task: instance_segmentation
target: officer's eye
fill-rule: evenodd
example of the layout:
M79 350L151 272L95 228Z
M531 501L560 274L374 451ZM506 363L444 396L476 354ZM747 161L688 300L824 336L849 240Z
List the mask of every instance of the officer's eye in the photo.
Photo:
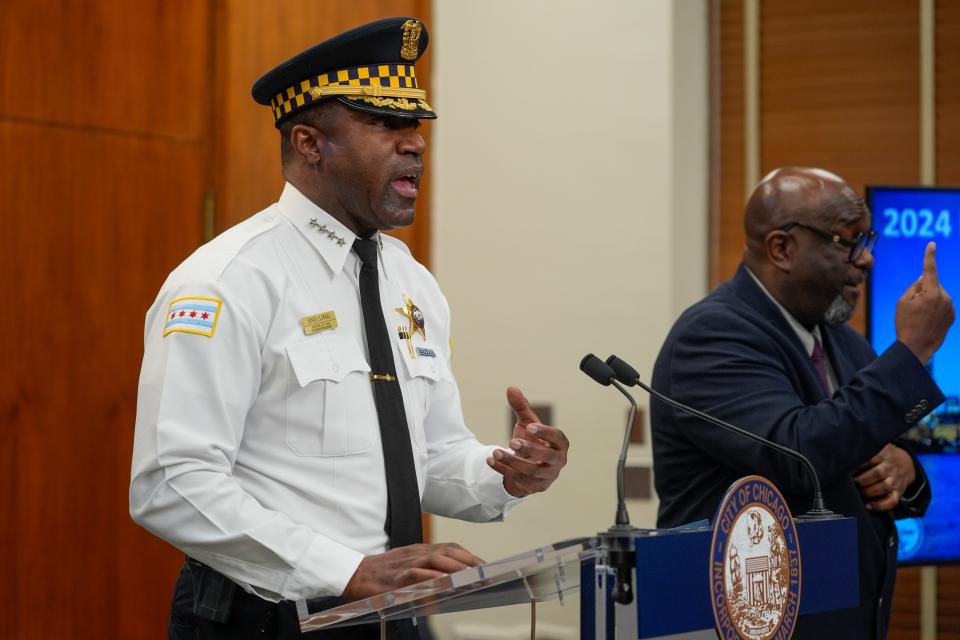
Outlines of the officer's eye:
M396 117L398 116L376 116L371 120L371 124L384 127L393 130L397 130L407 128L411 128L415 130L419 129L420 123L419 119Z

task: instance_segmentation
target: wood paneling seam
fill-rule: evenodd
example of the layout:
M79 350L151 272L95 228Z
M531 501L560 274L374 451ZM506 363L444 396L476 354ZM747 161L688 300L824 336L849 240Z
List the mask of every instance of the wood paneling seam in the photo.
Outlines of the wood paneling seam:
M202 142L201 137L192 137L119 129L94 125L76 124L54 120L40 119L0 113L0 122L6 122L30 126L47 127L93 135L105 135L117 137L171 143L181 145L194 145Z
M744 20L744 103L745 110L744 123L745 146L744 150L745 174L745 195L749 196L760 179L760 7L759 0L744 0L743 12Z
M919 37L920 45L920 97L920 175L923 185L934 185L936 181L936 136L935 107L936 103L935 88L935 18L934 0L921 0L920 5Z

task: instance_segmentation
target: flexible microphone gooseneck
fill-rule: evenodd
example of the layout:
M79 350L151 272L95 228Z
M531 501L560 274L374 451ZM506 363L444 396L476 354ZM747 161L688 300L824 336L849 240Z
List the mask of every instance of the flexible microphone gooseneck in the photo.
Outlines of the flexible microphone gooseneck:
M631 406L626 429L617 468L617 496L618 500L614 526L612 530L625 528L632 529L630 523L625 501L624 477L626 460L629 444L629 438L632 426L634 423L637 410L637 404L631 394L626 391L617 381L617 375L614 369L591 353L587 355L581 360L580 369L595 381L604 386L613 386L628 399Z
M810 473L814 484L813 505L807 513L800 517L806 519L820 519L837 517L834 513L826 508L819 479L814 467L808 458L796 451L771 441L744 429L738 427L674 400L653 389L641 381L638 373L631 365L612 354L605 363L613 372L617 380L628 386L638 386L657 399L666 404L715 425L751 439L801 462Z
M617 496L618 500L615 523L607 532L599 535L605 540L608 562L616 577L611 596L613 600L621 605L630 605L633 601L633 572L636 561L632 532L636 530L630 526L625 500L624 481L624 474L630 431L636 417L637 405L633 397L617 382L615 371L592 353L581 359L580 369L595 381L605 386L613 386L629 400L631 407L617 470Z

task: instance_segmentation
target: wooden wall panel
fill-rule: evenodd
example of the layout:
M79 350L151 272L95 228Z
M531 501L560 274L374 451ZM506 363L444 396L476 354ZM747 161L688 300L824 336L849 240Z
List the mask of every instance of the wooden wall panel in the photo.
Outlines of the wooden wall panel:
M219 77L217 101L221 108L218 117L216 148L214 157L217 200L217 229L222 230L248 217L276 200L283 186L279 155L279 140L269 108L258 105L251 99L250 88L263 72L304 49L353 26L384 17L410 15L421 18L430 29L430 0L362 0L347 4L296 0L284 4L281 12L276 5L246 0L224 0L220 5L219 23L221 40L217 48ZM417 204L417 222L409 228L394 233L409 244L415 256L428 264L429 236L429 154L426 175ZM418 84L430 92L430 48L417 65ZM421 129L429 139L430 124L426 121Z
M920 636L920 569L916 567L905 567L898 570L893 602L891 606L891 626L888 636L888 640L917 640Z
M938 0L936 4L935 23L936 178L937 184L960 186L960 4L946 0ZM938 612L937 636L939 640L960 640L960 566L950 566L938 568L937 608Z
M937 184L960 186L960 3L950 0L938 0L935 5L935 86L936 174Z
M106 1L60 2L47 0L30 2L0 2L0 113L3 117L136 132L148 135L197 138L205 125L209 2L192 0L142 0L131 4Z
M138 372L143 351L143 317L168 272L201 242L201 206L207 171L206 125L211 104L208 83L212 1L154 0L126 5L104 0L75 3L46 1L0 4L0 203L4 244L0 264L7 276L0 284L0 295L15 308L0 319L0 350L7 365L0 369L0 482L5 516L0 522L0 543L7 552L0 604L1 635L6 638L164 638L172 581L182 560L179 553L130 521L127 500Z
M0 154L0 192L3 196L5 250L0 255L3 297L16 309L0 318L0 350L5 356L0 392L3 461L0 472L5 501L2 539L6 553L2 598L3 637L24 638L161 638L174 577L181 555L132 523L128 514L127 497L138 374L143 345L143 317L168 271L193 250L200 240L199 212L204 160L201 146L4 121L0 121L0 148L18 152Z
M866 182L915 182L919 180L919 4L900 0L807 0L803 3L767 2L761 4L761 173L789 164L819 166L838 173L860 192Z
M960 640L960 566L946 566L938 568L937 590L938 594L937 603L938 614L937 635L938 640Z
M713 39L711 50L720 58L711 61L712 69L720 75L711 80L711 98L714 115L712 119L712 185L710 282L711 289L731 277L740 261L745 242L743 223L743 214L746 197L745 188L744 75L743 8L740 2L714 0L711 4L711 12L718 23L711 31Z

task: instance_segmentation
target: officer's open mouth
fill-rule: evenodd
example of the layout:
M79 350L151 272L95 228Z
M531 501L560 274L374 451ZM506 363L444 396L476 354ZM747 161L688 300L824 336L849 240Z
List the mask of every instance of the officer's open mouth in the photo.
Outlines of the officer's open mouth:
M412 174L407 174L391 180L391 184L396 191L402 196L406 197L415 198L418 194L418 190L419 176Z

